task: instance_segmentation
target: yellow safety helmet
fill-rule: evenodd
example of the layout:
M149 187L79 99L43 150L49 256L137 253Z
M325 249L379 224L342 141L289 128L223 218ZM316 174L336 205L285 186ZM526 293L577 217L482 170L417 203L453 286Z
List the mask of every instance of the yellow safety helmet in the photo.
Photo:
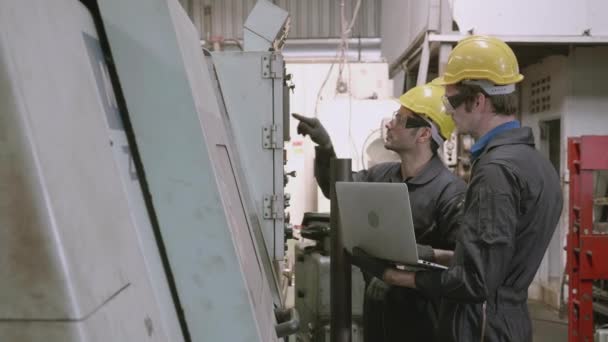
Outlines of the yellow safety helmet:
M399 97L399 103L414 113L425 115L429 119L436 125L441 135L444 139L448 140L455 126L453 119L446 113L442 98L445 93L445 87L429 84L414 87Z
M434 80L434 84L446 85L455 84L464 80L487 80L496 85L501 85L514 84L523 80L524 76L520 74L517 59L511 48L506 43L499 39L494 37L478 35L474 35L461 40L453 49L449 56L444 75L438 79Z

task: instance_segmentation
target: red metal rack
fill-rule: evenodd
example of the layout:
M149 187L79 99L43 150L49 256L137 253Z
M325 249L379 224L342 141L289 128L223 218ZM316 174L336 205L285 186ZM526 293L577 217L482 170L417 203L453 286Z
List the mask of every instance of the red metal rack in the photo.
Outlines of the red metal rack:
M593 299L593 281L601 279L608 279L608 235L595 233L606 223L594 222L594 207L608 204L608 198L597 196L595 192L595 179L598 171L608 170L608 136L583 136L568 139L568 166L570 175L569 198L569 227L567 239L567 270L569 277L569 299L568 304L569 314L568 338L569 342L592 342L594 338Z

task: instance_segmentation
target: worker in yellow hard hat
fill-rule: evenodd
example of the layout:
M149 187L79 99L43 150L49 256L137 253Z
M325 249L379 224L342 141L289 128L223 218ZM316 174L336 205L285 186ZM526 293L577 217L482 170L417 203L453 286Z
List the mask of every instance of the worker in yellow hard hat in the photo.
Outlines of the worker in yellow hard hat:
M531 128L520 126L514 115L517 109L517 83L522 80L516 57L509 46L497 38L486 36L471 36L459 42L452 51L448 59L445 74L432 83L445 86L444 105L453 118L460 133L469 133L477 140L471 150L473 165L470 183L467 190L460 235L448 270L414 273L388 268L381 275L387 283L417 289L426 295L441 297L441 307L437 341L532 341L532 330L527 305L527 292L541 262L558 222L562 208L562 197L559 177L551 162L536 150Z
M455 124L446 113L441 99L444 94L443 87L428 84L413 88L399 98L400 107L386 125L386 135L385 148L394 151L400 156L401 162L388 162L375 165L367 170L356 172L353 177L355 181L370 182L405 182L408 186L419 257L425 260L440 263L447 261L455 244L458 217L466 184L448 170L435 152L451 134ZM415 341L430 341L434 339L437 304L414 290L389 286L383 281L381 272L387 265L383 262L376 266L374 258L355 248L352 258L353 263L362 269L366 283L364 303L364 329L365 341L402 341L405 333ZM294 114L295 118L299 120L298 133L309 136L316 143L315 176L320 187L327 197L329 193L329 160L335 155L329 135L317 119Z
M455 127L453 120L446 112L442 100L445 93L443 87L437 86L432 84L428 84L423 86L415 87L399 97L400 109L394 113L393 120L386 126L390 134L392 132L396 122L403 121L406 127L428 127L430 135L431 149L434 153L442 145L445 139L449 139ZM387 135L386 148L392 150L398 149L392 140L392 134Z

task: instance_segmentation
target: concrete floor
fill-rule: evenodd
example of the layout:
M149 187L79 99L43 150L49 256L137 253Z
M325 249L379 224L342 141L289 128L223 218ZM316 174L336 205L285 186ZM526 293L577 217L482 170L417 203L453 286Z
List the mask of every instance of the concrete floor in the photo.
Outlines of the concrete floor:
M528 305L533 325L533 342L567 342L567 320L559 318L557 310L539 302L529 301ZM292 342L296 341L295 336L291 336L288 341ZM291 297L293 298L293 293L291 293Z
M528 304L533 323L533 342L567 342L567 320L559 318L558 313L555 309L538 302L530 301Z

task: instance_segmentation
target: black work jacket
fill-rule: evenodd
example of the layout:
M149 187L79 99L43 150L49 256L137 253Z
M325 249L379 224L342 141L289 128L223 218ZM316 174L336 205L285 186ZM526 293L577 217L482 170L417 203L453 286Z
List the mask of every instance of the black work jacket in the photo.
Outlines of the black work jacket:
M466 193L463 218L452 264L447 271L425 271L416 274L416 287L428 295L441 295L438 341L509 341L532 342L532 329L527 307L527 292L541 262L558 222L562 208L562 196L558 174L551 163L534 148L534 141L531 129L526 127L514 129L498 134L489 142L484 151L474 163L470 183ZM480 337L485 320L484 338Z
M405 181L408 187L416 239L420 246L420 258L429 260L433 253L431 248L454 250L458 226L458 218L461 213L464 193L466 189L466 183L448 170L439 158L435 155L418 175ZM369 169L360 171L353 174L353 180L360 182L404 182L401 173L401 162L388 162L375 165ZM315 176L319 185L325 196L329 198L329 167L330 159L335 157L334 149L327 149L316 146Z
M433 248L453 250L456 242L466 186L465 182L449 171L438 157L433 157L418 175L405 181L408 187L413 221L420 259L433 260ZM369 299L367 291L364 308L364 316L366 340L377 341L403 341L405 334L410 340L431 341L435 336L437 321L437 300L431 300L415 290L391 286L387 293L386 302ZM353 174L353 180L361 182L404 182L401 172L401 162L389 162L376 165L368 169ZM333 149L316 148L315 175L318 183L325 196L329 196L329 160L335 156Z

